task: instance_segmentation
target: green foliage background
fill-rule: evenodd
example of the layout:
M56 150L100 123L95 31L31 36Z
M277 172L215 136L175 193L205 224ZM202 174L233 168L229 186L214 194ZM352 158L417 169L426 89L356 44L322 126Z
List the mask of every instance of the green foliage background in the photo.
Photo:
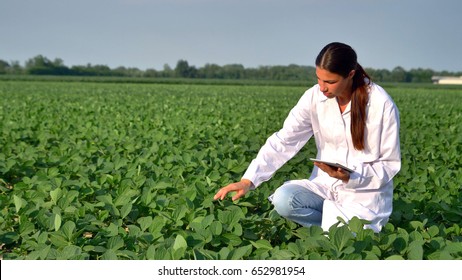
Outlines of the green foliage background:
M387 85L387 89L400 109L403 167L395 181L394 211L389 223L379 235L363 228L363 221L356 219L325 232L319 227L304 228L277 216L266 197L285 180L308 177L313 165L306 159L315 154L314 143L310 143L268 182L238 202L213 201L213 195L221 187L240 178L248 164L269 135L280 127L288 112L305 90L302 86L211 85L67 82L39 81L0 81L0 242L2 258L7 259L461 259L462 177L462 88L452 87Z

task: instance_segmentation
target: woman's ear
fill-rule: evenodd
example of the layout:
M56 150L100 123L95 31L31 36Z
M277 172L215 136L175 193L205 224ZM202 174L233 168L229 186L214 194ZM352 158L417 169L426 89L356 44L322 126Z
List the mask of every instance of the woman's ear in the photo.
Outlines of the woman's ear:
M356 70L351 70L348 76L349 78L353 78L355 74Z

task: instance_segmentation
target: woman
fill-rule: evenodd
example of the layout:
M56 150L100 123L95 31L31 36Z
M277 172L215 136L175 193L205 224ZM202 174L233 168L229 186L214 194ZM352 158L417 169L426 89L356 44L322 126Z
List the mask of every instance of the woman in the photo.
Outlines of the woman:
M284 183L270 198L277 212L282 216L304 226L321 225L325 231L338 221L337 216L347 221L355 216L371 222L364 227L370 228L377 232L386 224L392 211L393 189L393 177L400 171L401 163L399 133L399 112L393 101L383 88L373 83L368 75L358 63L355 51L346 44L335 42L324 47L316 58L316 72L318 84L307 90L296 105L290 112L281 130L270 136L239 182L233 183L219 190L213 199L224 199L229 192L236 192L232 199L236 200L272 177L275 172L301 149L313 135L318 149L316 159L343 164L354 171L350 172L344 169L317 162L309 179L295 180Z

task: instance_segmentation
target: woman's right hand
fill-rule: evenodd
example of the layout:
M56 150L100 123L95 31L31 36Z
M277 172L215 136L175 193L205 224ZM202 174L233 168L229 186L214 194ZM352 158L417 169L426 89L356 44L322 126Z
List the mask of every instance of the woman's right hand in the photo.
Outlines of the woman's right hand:
M245 195L254 185L251 181L246 179L242 179L242 180L238 182L232 183L222 188L215 194L214 199L215 200L219 199L223 200L229 192L236 192L236 193L232 198L233 201L239 199Z

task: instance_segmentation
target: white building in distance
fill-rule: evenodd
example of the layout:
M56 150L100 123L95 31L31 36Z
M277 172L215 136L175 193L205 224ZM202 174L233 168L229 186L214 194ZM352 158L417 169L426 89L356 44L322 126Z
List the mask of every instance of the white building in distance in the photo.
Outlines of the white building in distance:
M462 85L462 76L458 77L446 76L434 76L432 78L432 82L435 84L456 85Z

